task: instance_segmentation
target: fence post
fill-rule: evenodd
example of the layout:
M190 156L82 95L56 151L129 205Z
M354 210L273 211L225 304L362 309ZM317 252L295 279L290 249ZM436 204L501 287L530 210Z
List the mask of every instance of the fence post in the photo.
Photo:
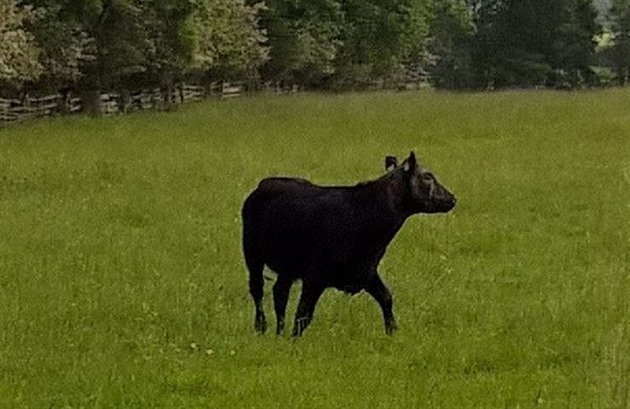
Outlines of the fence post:
M67 90L63 90L60 94L60 96L57 103L58 103L57 110L59 114L63 116L71 113L70 98L71 92Z
M11 102L7 99L1 99L0 97L0 126L7 125L10 121L10 110L9 112Z
M126 114L129 110L131 103L131 97L130 92L126 89L124 89L120 91L118 100L118 104L119 112L123 114Z

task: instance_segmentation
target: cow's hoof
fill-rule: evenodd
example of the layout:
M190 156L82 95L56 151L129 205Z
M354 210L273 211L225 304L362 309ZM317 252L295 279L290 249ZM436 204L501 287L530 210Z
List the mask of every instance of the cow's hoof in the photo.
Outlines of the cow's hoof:
M254 326L256 331L257 332L262 335L263 334L266 332L267 326L266 322L263 318L262 320L257 319L255 322Z
M397 325L394 323L395 324L388 325L385 330L385 331L388 336L392 336L398 329Z

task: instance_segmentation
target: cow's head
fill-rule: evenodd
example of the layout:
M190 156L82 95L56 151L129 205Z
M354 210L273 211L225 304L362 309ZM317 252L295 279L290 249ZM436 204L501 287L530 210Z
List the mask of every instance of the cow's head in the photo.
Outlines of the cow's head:
M387 171L393 174L395 182L395 187L391 193L398 196L396 201L407 211L414 213L444 213L453 209L456 203L456 199L454 195L441 185L432 173L427 169L422 168L420 164L417 160L414 152L411 152L408 158L399 165L397 159L392 156L387 156L385 160L385 164Z

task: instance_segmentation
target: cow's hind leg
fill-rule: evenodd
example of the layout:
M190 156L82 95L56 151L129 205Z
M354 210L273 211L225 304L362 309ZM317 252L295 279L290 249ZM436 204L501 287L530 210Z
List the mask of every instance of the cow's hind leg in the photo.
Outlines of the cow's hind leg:
M382 310L385 326L385 330L388 335L391 335L397 328L396 322L392 310L393 301L392 298L391 293L385 285L378 274L375 274L370 280L366 286L365 289L379 304Z
M254 326L255 330L261 334L265 332L267 327L265 314L263 308L263 284L262 280L254 279L255 280L250 279L249 284L250 289L250 293L254 301L255 307L255 317ZM261 263L260 272L262 278L262 273L263 266Z
M301 336L304 331L312 321L314 310L317 303L325 288L323 286L304 281L303 284L302 291L298 305L293 331L293 337Z
M249 240L249 236L244 236L244 254L247 267L249 271L249 290L255 305L255 316L254 327L256 331L262 334L266 331L267 324L263 308L264 280L263 275L264 263L256 250L256 246Z
M286 308L290 291L292 284L292 279L284 275L279 275L274 285L273 290L274 307L277 321L276 334L280 335L284 329Z

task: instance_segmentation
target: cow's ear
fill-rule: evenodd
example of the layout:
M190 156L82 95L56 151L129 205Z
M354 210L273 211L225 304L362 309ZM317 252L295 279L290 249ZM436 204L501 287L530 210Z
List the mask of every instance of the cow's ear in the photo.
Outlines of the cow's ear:
M409 172L413 172L416 170L417 164L417 160L414 152L412 151L411 151L409 156L405 161L405 165L404 167L405 171Z
M396 157L394 156L386 156L385 161L385 167L388 172L391 171L398 166L398 161Z

